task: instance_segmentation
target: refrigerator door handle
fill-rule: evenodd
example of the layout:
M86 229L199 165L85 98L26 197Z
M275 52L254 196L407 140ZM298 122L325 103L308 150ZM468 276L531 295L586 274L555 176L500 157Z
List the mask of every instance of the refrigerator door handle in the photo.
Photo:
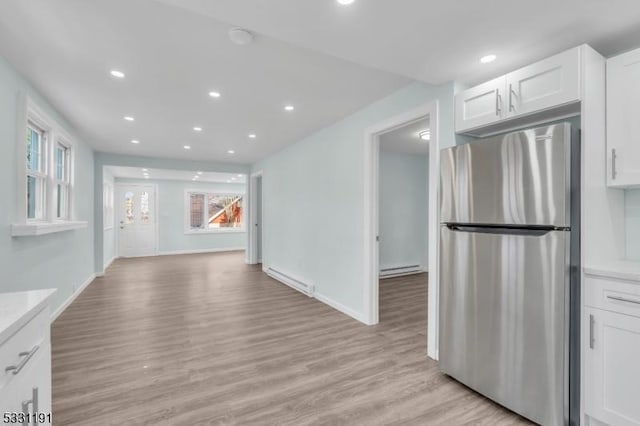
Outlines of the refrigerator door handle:
M507 235L526 236L543 236L554 231L563 231L568 230L567 228L553 227L520 227L498 226L486 226L470 225L450 224L446 224L446 226L449 230L459 232L493 234Z

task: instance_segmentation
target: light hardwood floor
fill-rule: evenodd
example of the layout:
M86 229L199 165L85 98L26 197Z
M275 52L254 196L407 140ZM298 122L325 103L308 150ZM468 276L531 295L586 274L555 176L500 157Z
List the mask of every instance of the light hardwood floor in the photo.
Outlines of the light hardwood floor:
M244 264L244 253L228 253L117 260L103 278L96 279L52 326L53 378L53 413L55 425L212 425L235 424L279 425L369 425L394 424L437 425L508 425L529 423L438 372L437 363L426 357L426 274L380 281L381 324L368 327L267 277L259 267Z

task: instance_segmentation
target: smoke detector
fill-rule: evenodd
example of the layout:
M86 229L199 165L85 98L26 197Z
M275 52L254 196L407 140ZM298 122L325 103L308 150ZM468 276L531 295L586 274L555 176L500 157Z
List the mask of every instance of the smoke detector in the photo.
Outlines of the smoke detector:
M254 38L253 34L247 30L240 28L232 28L229 32L229 37L232 42L239 45L247 45L253 42Z

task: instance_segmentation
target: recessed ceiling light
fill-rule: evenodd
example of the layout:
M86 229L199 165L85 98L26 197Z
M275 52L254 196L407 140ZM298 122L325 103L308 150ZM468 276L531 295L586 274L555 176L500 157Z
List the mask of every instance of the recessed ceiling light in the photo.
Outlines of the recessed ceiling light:
M197 132L201 132L203 129L200 127L196 126L192 128L194 129L193 130Z
M241 174L236 175L239 177L240 177L244 176Z
M197 175L201 175L204 173L202 171L198 171L197 174Z
M124 78L125 76L125 75L122 71L116 70L111 70L110 73L113 77L120 78Z
M338 3L342 5L349 5L353 3L354 3L355 0L337 0Z
M141 170L144 172L148 172L148 169L144 168Z
M232 183L231 180L227 180L227 183Z
M484 55L481 59L480 57L480 62L484 64L490 63L496 60L497 58L498 57L494 54L490 54L485 56Z
M252 133L253 134L249 134L248 137L252 139L258 138L257 137L257 135Z
M138 140L131 140L131 143L134 144L138 144L141 142Z
M150 178L147 174L147 176L145 176L145 179L149 179Z
M236 177L231 177L231 180L236 180Z
M419 133L419 138L422 140L429 141L431 138L430 130L424 130Z
M221 96L221 94L219 92L215 91L210 91L209 94L210 97L216 98L220 98Z
M292 111L296 108L292 105L287 105L283 108L287 111Z
M124 120L132 122L135 121L135 118L130 116L126 116L125 115Z
M190 150L191 148L191 146L189 145L185 145L182 147L186 150Z
M191 181L196 181L196 177L195 177L191 179L193 180Z
M228 150L227 153L233 155L231 154L235 154L235 151L233 150Z

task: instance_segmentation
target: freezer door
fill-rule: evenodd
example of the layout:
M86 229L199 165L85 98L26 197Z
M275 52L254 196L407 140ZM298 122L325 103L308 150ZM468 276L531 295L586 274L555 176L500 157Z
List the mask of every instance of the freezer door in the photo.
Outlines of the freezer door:
M570 226L571 152L571 125L564 123L513 133L503 136L479 141L443 150L441 157L441 223L505 224L524 225L551 225L561 227Z
M439 364L442 371L508 408L538 423L545 425L564 425L568 414L568 317L569 287L568 246L570 233L566 231L531 231L508 229L503 235L494 229L466 229L456 230L441 226L441 270L439 344Z

